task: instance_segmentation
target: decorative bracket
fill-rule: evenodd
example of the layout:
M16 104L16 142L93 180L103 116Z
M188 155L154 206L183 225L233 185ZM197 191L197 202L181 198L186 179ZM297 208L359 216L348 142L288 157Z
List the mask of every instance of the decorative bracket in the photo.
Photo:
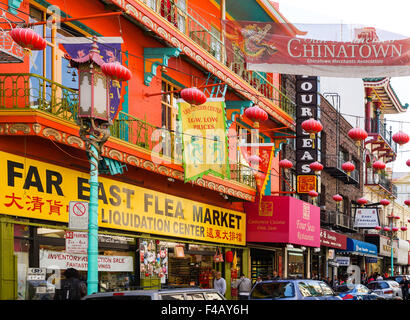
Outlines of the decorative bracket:
M227 128L229 128L234 121L235 123L235 118L236 116L240 116L244 114L244 110L248 107L253 106L254 102L249 100L245 101L240 100L234 101L225 101L227 111L233 111L230 116L230 120L227 120Z
M22 0L8 0L9 12L15 15L17 15L18 14L17 9L19 9L21 4L24 1Z
M159 66L168 67L168 60L172 57L178 57L182 50L178 48L159 47L157 48L144 48L144 85L149 86L151 81L154 76L156 76L157 68Z

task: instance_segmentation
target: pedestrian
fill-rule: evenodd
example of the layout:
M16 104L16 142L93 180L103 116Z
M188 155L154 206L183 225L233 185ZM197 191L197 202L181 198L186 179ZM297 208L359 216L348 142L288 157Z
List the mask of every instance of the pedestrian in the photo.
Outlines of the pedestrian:
M247 300L249 299L249 295L252 288L252 284L250 279L248 278L242 273L240 277L240 279L236 280L232 285L233 287L238 289L238 294L239 300Z
M383 278L379 273L376 278L377 281L383 280Z
M80 275L77 269L72 268L68 268L64 273L65 279L61 280L61 288L57 290L54 299L57 300L79 300L87 294L87 290L86 283L80 279Z
M279 273L275 270L274 272L273 270L273 275L272 280L280 280L281 279L278 274Z
M336 288L339 284L339 282L337 276L335 275L334 277L331 286L332 284L332 288Z
M226 288L226 282L224 278L222 278L221 273L219 270L217 273L216 271L216 275L213 282L214 288L215 289L224 296L225 296Z
M401 281L400 284L402 291L403 300L407 300L408 298L409 286L410 282L407 277L408 276L403 276Z
M262 282L262 277L259 275L258 275L256 280L254 284L255 285L258 283Z

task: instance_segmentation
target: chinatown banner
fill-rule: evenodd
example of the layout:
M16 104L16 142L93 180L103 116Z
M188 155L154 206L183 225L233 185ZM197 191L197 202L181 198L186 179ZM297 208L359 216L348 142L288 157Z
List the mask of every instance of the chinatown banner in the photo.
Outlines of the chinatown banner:
M246 220L245 213L211 205L193 200L159 192L101 176L99 178L98 223L99 227L195 240L236 245L246 245ZM65 223L69 223L69 201L89 201L90 195L89 174L68 168L0 151L0 183L2 187L0 191L0 210L1 214L25 218ZM64 260L71 259L72 255L66 255Z
M232 21L224 20L226 34L225 39L228 60L233 61L240 55L247 62L247 69L261 72L334 77L352 77L357 78L410 76L410 38L400 35L369 27L336 24L332 25L312 25L304 24L296 26L301 31L296 37L285 31L296 27L290 24L267 23L248 21Z
M90 39L86 38L71 37L67 37L63 39L59 39L60 48L73 59L77 59L88 55L91 48L92 42ZM121 47L122 39L115 37L99 37L97 40L98 47L102 58L105 62L113 62L117 61L121 63L122 58L121 51ZM110 111L111 119L115 118L120 110L119 109L121 98L121 94L122 82L119 82L119 88L115 87L111 84L110 93Z
M185 177L185 182L192 181L202 177L203 175L210 174L224 178L230 178L226 124L225 103L223 99L207 99L207 102L199 106L189 104L182 100L178 100L179 112L179 118L181 122L182 129L183 155L183 162Z

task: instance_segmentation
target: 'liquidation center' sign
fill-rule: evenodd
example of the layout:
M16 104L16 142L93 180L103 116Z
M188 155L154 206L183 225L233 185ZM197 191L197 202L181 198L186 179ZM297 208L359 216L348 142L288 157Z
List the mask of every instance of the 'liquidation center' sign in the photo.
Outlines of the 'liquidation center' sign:
M101 177L99 177L99 226L104 227L214 242L243 245L246 243L246 218L244 213L213 206L166 194ZM0 196L0 214L5 214L23 217L64 222L68 222L69 216L69 201L89 201L89 175L81 172L6 153L0 152L1 187Z

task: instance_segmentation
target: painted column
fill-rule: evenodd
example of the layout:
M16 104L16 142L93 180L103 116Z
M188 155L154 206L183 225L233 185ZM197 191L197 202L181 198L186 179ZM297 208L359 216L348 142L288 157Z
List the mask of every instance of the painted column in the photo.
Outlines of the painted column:
M88 247L88 262L87 285L87 294L90 294L98 292L98 159L98 150L90 143L90 154L89 158L90 162L90 178L89 182L90 186L89 214Z
M371 93L372 92L371 88L365 88L366 96L365 115L365 129L367 133L372 132L371 127L371 106L372 102Z

